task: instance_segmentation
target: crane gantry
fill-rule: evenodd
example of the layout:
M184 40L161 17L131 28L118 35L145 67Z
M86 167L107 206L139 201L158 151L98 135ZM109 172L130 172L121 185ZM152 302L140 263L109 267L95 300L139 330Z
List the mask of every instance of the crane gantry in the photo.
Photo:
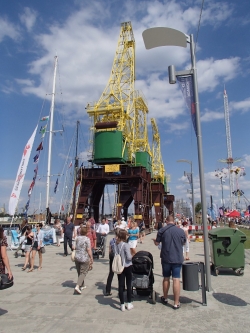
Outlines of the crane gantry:
M85 214L90 217L92 213L96 221L99 219L99 203L106 184L116 184L116 214L119 219L122 213L126 219L130 203L134 202L134 217L137 222L143 219L147 227L150 223L150 209L155 206L158 221L163 219L163 205L172 213L174 196L168 196L165 189L166 182L165 171L160 150L160 137L158 128L154 119L152 120L153 132L153 142L152 150L148 140L147 117L149 112L147 103L141 92L135 90L135 41L131 22L123 22L121 26L117 47L109 79L107 84L101 96L97 102L87 104L86 109L88 114L92 121L91 129L92 133L92 167L81 168L81 190L75 215L75 223L79 223ZM97 169L94 165L100 165Z

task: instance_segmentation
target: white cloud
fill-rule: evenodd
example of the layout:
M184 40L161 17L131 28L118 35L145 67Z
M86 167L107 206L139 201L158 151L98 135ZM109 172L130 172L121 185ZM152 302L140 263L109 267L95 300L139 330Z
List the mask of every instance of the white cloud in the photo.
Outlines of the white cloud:
M244 154L243 157L243 161L240 163L245 167L250 167L250 155Z
M25 7L22 14L19 15L21 23L25 25L26 29L30 32L32 29L36 21L37 16L37 12L34 10L28 7Z
M233 58L216 60L213 58L202 60L197 61L198 77L199 92L208 91L212 91L222 82L226 82L232 79L237 75L240 65L240 57L235 57Z
M142 38L142 30L152 26L169 26L188 33L190 29L197 25L200 10L199 6L188 7L180 4L176 1L137 2L131 1L125 4L125 9L120 11L111 24L110 17L111 13L110 8L101 2L85 2L78 10L69 15L63 24L55 22L49 28L49 33L39 34L36 38L37 46L41 51L42 55L30 64L30 74L38 78L37 85L28 86L28 81L19 81L22 85L22 92L34 94L42 98L52 91L47 89L48 78L52 76L52 62L55 54L59 55L60 79L60 84L63 88L63 98L65 105L65 110L71 117L88 116L82 110L87 103L98 100L108 81L114 55L121 22L128 20L132 21L136 44L136 73L137 77L136 88L142 90L148 102L150 113L150 117L163 118L174 120L186 112L182 96L177 85L169 85L166 71L167 65L172 63L178 66L186 66L190 61L189 50L176 47L166 48L162 48L146 51ZM226 81L233 78L239 62L238 58L215 60L213 58L198 62L199 91L213 90L215 86L219 84L221 80ZM231 11L226 3L217 4L209 3L203 14L203 25L214 25L219 24L228 17ZM98 19L98 25L92 24ZM163 77L158 73L165 73ZM173 129L177 128L173 124Z
M250 110L250 98L248 98L242 101L236 102L231 102L230 105L230 109L238 111L247 112Z
M17 27L6 18L0 17L0 25L1 29L0 30L0 42L2 42L5 37L8 37L15 40L19 37L19 32L18 27Z
M221 112L217 111L208 110L206 109L204 113L203 113L201 117L201 121L206 122L214 121L215 120L219 120L224 118L224 113L222 110Z

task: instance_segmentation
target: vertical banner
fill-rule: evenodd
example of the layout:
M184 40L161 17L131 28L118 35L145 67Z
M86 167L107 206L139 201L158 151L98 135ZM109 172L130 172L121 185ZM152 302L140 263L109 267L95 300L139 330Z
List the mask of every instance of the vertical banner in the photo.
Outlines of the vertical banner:
M24 149L21 160L18 170L16 178L10 198L9 203L9 213L12 217L15 213L15 212L19 198L24 179L28 164L33 144L37 129L37 125L32 135L28 141Z
M193 125L196 136L197 136L196 119L196 108L194 100L193 81L193 76L191 75L187 75L189 76L177 76L177 79L179 83L186 105L190 112Z

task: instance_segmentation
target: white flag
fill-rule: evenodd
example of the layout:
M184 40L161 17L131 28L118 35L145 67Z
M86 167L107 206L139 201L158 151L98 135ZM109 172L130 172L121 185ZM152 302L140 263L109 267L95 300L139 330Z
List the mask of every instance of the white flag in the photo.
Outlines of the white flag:
M37 125L31 137L27 143L24 149L20 165L17 174L16 178L10 198L9 205L9 213L11 216L15 214L15 212L19 198L24 179L28 164L33 144L37 129Z

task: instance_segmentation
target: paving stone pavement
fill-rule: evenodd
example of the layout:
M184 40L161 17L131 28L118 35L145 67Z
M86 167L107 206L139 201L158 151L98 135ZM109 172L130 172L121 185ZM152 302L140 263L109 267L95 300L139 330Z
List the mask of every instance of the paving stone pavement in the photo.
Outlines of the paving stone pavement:
M20 257L15 259L12 253L8 252L16 284L12 288L0 292L0 333L18 332L25 333L34 332L39 333L56 332L104 332L113 333L134 332L138 333L185 332L250 332L250 318L249 314L250 290L249 286L250 276L250 251L246 251L246 264L244 276L240 277L235 275L233 271L224 269L218 276L212 276L212 292L207 293L207 306L201 305L201 291L193 292L181 291L181 308L175 312L171 306L163 306L158 299L154 306L147 297L134 296L134 309L130 311L120 312L116 276L113 281L112 297L104 297L103 293L109 269L108 254L103 259L95 260L93 270L87 275L86 280L87 289L83 291L81 295L74 295L74 289L77 276L74 264L69 257L62 257L63 247L47 246L42 270L29 273L21 271L24 259ZM145 244L138 244L137 250L146 249L154 255L155 267L154 271L155 279L154 288L158 295L162 295L162 281L159 251L153 244L151 239L156 236L156 232L146 236ZM190 255L191 261L203 261L203 243L196 243L192 242L190 248ZM169 300L173 304L172 291Z

